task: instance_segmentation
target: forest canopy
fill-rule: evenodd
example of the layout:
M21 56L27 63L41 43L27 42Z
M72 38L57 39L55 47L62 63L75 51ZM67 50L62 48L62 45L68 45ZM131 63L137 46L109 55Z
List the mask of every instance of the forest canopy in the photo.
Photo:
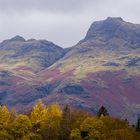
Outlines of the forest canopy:
M136 123L136 128L130 126L127 120L122 120L118 118L114 118L110 116L109 115L106 108L102 106L99 110L97 116L92 115L86 112L78 110L72 110L67 104L62 110L58 104L53 104L47 107L43 104L41 100L39 100L29 113L23 114L17 114L15 110L16 109L12 109L8 110L6 106L1 105L0 110L0 140L139 140L140 136L140 126L139 119L137 125Z

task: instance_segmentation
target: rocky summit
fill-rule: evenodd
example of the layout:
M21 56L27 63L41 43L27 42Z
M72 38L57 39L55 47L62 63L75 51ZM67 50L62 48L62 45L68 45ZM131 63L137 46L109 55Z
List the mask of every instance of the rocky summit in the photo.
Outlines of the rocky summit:
M126 118L133 122L140 113L140 25L126 22L121 18L114 18L110 17L105 20L94 22L90 27L85 37L74 46L65 50L51 42L44 40L37 40L33 39L27 40L19 36L17 36L11 39L3 41L0 45L0 101L10 107L14 107L19 111L29 108L34 105L37 100L41 98L46 105L56 102L63 106L65 104L69 104L75 108L81 108L96 114L100 106L104 105L108 109L110 114L122 118Z

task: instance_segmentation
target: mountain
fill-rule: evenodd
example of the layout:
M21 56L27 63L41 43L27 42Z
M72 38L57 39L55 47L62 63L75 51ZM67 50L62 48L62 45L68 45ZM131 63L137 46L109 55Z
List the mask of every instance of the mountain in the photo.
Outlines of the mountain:
M26 41L23 37L17 36L16 36L11 39L3 41L4 42L0 43L0 63L2 66L3 67L7 67L8 65L8 70L10 65L12 69L15 68L20 68L25 66L26 68L31 69L35 72L36 71L38 71L48 67L58 60L59 59L64 56L64 50L60 47L56 45L51 42L44 40L39 40L31 39Z
M131 121L135 120L140 112L140 25L126 22L121 18L114 18L110 17L105 20L94 22L90 27L85 37L74 46L65 50L50 42L42 40L26 40L19 36L13 38L5 41L0 44L0 70L1 68L0 77L1 77L0 86L1 102L9 106L13 106L19 110L30 107L40 98L47 105L53 102L58 102L60 105L69 104L74 107L84 109L94 113L96 113L99 107L103 105L108 109L111 115L123 118L127 118Z
M83 108L92 112L97 112L98 108L102 105L106 106L111 114L119 117L132 119L137 118L138 113L140 113L140 25L129 23L124 21L120 18L107 18L106 20L95 22L92 24L85 37L76 45L69 50L64 57L47 69L39 72L40 76L45 79L49 79L49 83L56 86L51 93L43 100L47 100L47 102L51 102L57 100L61 104L70 104L75 107ZM54 77L51 75L55 75Z
M16 36L12 38L7 40L6 40L1 43L0 44L0 100L3 104L7 104L9 107L14 106L16 107L16 105L20 108L22 108L19 104L23 105L33 101L36 99L40 98L45 95L36 94L38 93L35 89L37 86L34 88L34 84L36 85L40 84L39 79L35 79L36 75L37 72L48 67L64 56L65 52L66 51L62 48L49 41L45 40L37 40L33 39L27 40L20 36ZM25 96L29 94L30 98L29 98Z

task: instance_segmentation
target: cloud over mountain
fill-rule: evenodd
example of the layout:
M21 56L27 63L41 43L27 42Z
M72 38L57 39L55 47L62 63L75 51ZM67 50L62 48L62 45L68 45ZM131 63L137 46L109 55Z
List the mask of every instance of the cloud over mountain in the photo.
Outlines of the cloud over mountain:
M93 21L97 20L104 19L109 16L122 17L126 20L132 22L139 23L140 21L139 15L140 11L139 4L140 6L140 0L119 0L115 4L113 0L0 0L0 19L2 19L0 22L1 31L1 35L0 40L14 36L19 34L28 38L32 37L40 39L42 38L44 39L46 38L53 41L61 46L67 47L75 44L85 33L88 28L88 25Z

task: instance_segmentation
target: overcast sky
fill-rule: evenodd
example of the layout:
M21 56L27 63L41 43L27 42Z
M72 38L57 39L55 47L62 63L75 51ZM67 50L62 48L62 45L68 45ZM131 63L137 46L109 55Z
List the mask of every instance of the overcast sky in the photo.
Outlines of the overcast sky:
M5 39L10 38L16 35L20 35L27 39L31 38L42 39L46 39L55 43L63 47L67 47L71 46L75 44L84 37L91 23L97 20L101 20L111 16L112 17L122 17L124 20L135 23L140 23L140 0L0 0L0 41Z

